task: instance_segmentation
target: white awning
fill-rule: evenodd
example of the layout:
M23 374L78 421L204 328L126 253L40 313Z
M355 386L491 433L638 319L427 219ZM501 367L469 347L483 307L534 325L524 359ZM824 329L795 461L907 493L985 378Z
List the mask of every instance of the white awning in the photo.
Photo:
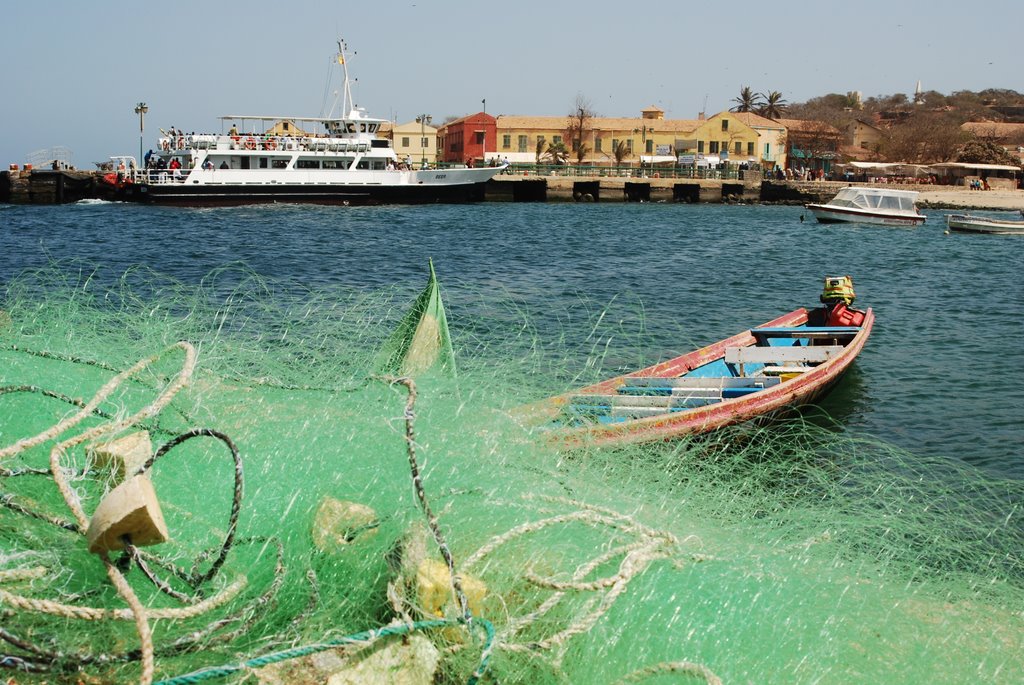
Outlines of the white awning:
M671 155L640 155L640 163L676 163L676 157Z

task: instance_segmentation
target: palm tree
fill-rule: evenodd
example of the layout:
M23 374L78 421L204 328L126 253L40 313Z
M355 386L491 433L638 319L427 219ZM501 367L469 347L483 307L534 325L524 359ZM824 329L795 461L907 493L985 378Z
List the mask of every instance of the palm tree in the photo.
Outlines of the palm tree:
M549 144L547 150L544 154L544 158L551 164L556 165L562 165L567 162L569 155L568 151L564 143L560 141L558 142L553 142Z
M748 112L756 110L762 104L760 95L755 93L748 85L741 88L739 97L732 100L738 104L729 110L736 112Z
M772 91L768 93L759 95L763 100L762 104L757 113L769 119L780 119L786 110L788 105L780 91Z
M630 153L630 149L625 140L620 140L613 149L612 154L615 160L616 166L621 166L624 160Z

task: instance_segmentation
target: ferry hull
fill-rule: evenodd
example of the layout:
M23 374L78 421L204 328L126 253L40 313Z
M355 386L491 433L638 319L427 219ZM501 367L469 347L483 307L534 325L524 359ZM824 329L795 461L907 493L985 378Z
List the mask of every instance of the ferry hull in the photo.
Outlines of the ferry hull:
M358 206L363 205L453 203L466 203L484 201L486 181L452 185L307 185L303 184L231 185L142 184L129 184L120 190L118 199L151 204L185 206L230 206L279 203Z

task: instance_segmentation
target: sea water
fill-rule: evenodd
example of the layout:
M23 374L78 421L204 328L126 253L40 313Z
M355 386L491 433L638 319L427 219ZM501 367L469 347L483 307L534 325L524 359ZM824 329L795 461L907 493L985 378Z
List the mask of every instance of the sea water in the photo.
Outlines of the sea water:
M90 271L98 283L114 283L126 270L140 265L187 283L196 283L227 264L241 264L267 278L319 289L340 285L370 291L394 285L416 290L425 279L427 259L433 258L448 301L453 337L474 326L474 302L483 292L517 301L530 311L539 336L568 336L566 367L584 371L591 348L587 316L571 314L586 306L620 318L617 335L608 335L603 371L621 371L689 351L802 306L815 306L825 275L852 275L860 307L873 307L878 318L871 338L852 371L823 406L846 427L919 452L963 460L1002 475L1023 478L1024 385L1016 381L1024 371L1024 296L1021 289L1020 242L1011 236L945 234L945 213L932 210L927 223L915 230L852 224L820 225L800 207L655 204L495 204L341 208L281 205L193 210L100 203L52 207L5 206L0 213L0 283L56 262L59 268Z

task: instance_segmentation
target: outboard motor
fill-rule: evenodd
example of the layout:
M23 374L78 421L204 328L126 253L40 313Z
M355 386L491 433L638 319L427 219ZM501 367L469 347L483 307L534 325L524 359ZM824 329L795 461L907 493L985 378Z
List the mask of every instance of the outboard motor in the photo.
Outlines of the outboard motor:
M819 300L825 305L827 326L861 326L866 316L863 312L850 308L856 297L854 290L852 277L848 276L831 276L825 278L823 291Z

